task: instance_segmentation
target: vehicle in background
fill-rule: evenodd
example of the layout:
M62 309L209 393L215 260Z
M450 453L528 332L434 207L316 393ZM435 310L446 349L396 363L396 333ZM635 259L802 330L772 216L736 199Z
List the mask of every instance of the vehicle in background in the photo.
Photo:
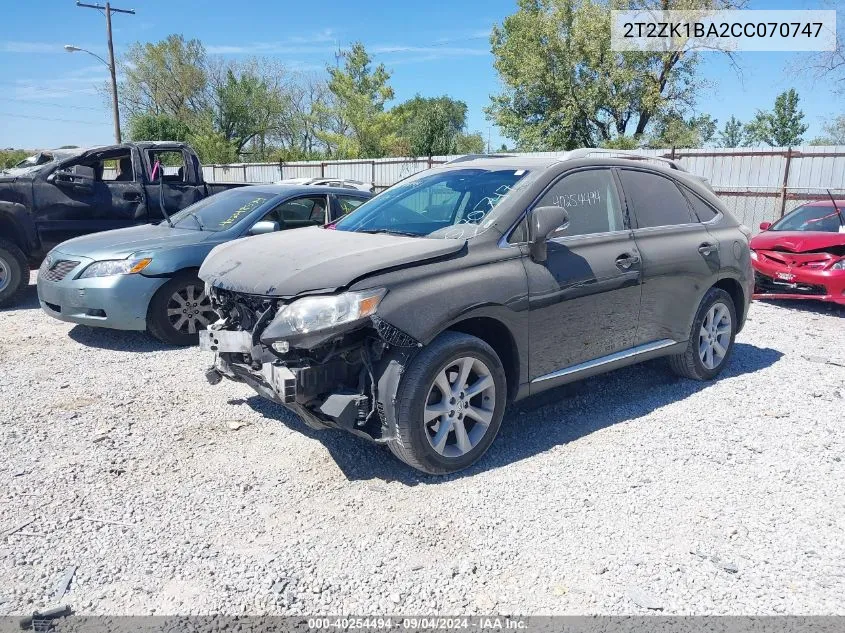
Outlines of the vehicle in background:
M0 305L12 302L15 296L29 281L29 269L37 267L48 251L60 243L77 236L123 227L164 220L162 205L169 215L213 194L242 185L238 183L205 183L197 154L187 144L168 142L138 142L84 149L43 151L0 173ZM162 167L156 171L156 162Z
M295 178L279 180L274 184L292 184L339 187L369 192L374 192L375 186L371 183L366 183L357 180L332 177L322 177L316 178L304 177L302 178Z
M312 428L336 427L387 445L399 459L426 473L449 473L469 466L487 450L499 430L506 403L562 384L652 358L667 356L675 373L697 380L713 379L728 363L735 336L745 322L754 283L748 244L750 232L734 219L703 181L677 168L649 165L640 158L608 158L604 150L574 150L561 159L516 157L467 159L416 174L386 190L328 229L315 227L288 234L267 235L215 247L199 271L220 319L200 335L200 346L216 355L206 377L214 384L223 377L245 383L266 398L292 409Z
M229 190L199 201L158 224L124 228L76 238L60 244L48 254L38 273L38 294L41 307L47 314L60 320L92 326L129 330L148 330L161 341L177 345L196 344L197 332L216 319L197 272L204 258L216 245L250 235L324 224L335 221L370 198L369 193L324 187L258 185Z
M800 206L773 224L768 222L761 223L760 227L762 231L751 240L752 262L755 272L755 299L806 299L830 302L845 306L845 200L820 200Z

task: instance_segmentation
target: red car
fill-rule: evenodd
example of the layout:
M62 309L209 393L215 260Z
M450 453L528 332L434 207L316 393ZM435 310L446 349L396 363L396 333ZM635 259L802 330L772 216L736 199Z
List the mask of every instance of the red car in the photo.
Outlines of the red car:
M810 202L797 208L773 224L768 222L760 223L761 232L750 241L752 262L755 273L755 299L812 299L845 305L845 200Z

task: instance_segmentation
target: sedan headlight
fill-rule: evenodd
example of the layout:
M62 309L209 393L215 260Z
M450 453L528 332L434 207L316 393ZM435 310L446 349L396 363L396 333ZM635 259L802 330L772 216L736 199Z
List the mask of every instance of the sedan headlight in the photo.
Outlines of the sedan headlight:
M317 331L356 321L374 314L382 298L386 292L384 288L357 292L347 292L339 295L306 297L297 300L282 308L264 333L274 338Z
M843 258L834 263L831 267L831 270L845 270L845 258Z
M104 276L133 274L140 272L152 262L152 258L146 258L142 259L108 260L95 262L89 265L82 273L79 278L105 277Z

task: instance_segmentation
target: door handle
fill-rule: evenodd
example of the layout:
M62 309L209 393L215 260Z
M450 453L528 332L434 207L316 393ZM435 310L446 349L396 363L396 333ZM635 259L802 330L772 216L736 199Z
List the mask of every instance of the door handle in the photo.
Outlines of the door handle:
M136 192L124 192L122 196L124 200L136 202L140 202L142 198L140 193Z
M708 256L714 251L718 250L717 246L711 243L704 243L699 246L698 252L704 256Z
M616 266L621 269L628 270L631 266L640 262L640 258L636 255L632 255L625 253L616 258Z

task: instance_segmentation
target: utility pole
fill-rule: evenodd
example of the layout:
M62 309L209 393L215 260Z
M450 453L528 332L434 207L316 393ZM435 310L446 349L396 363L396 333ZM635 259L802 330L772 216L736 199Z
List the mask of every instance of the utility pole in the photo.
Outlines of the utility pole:
M106 2L104 6L99 4L86 4L77 0L76 5L80 7L96 9L104 13L106 19L108 51L109 55L107 64L110 72L115 142L122 143L121 134L117 91L116 70L114 58L111 17L112 13L116 13L135 14L134 9L123 9L111 7L110 3Z

